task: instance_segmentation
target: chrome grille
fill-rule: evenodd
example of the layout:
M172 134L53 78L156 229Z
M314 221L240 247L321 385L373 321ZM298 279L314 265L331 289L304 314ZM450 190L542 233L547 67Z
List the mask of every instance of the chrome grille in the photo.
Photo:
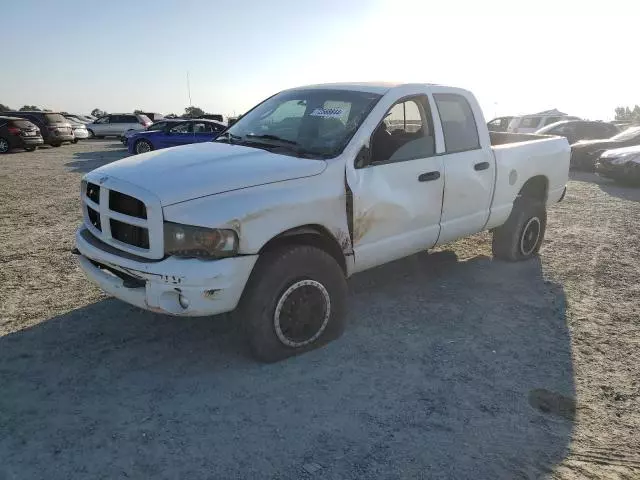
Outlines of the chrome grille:
M158 199L148 192L137 187L110 177L103 177L96 180L90 177L95 176L91 172L83 182L82 187L83 217L85 225L92 235L110 245L126 252L152 259L159 259L164 256L163 237L163 221L161 205Z

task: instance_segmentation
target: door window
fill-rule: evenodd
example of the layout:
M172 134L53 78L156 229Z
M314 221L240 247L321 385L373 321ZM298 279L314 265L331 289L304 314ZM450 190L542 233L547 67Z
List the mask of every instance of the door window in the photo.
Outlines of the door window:
M426 96L416 96L399 102L392 106L374 132L371 139L371 159L373 164L411 160L421 158L432 157L435 153L435 144L428 100Z
M189 124L188 122L184 122L177 125L170 129L171 134L172 133L188 133L189 131Z
M456 94L434 94L434 98L436 103L442 126L446 150L447 153L461 152L480 148L478 132L474 116L468 101L463 96Z
M96 120L94 123L97 124L106 124L110 123L110 117L106 116Z
M212 131L211 126L211 124L203 122L195 122L191 125L193 125L192 130L195 133L209 133Z

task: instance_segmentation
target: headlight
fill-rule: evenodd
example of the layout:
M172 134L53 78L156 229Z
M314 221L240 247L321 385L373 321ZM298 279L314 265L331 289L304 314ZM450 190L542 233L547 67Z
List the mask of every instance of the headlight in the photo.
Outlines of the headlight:
M237 253L238 245L238 238L235 231L227 229L213 229L201 227L185 225L169 222L164 222L164 244L165 254L182 257L214 259L232 256Z

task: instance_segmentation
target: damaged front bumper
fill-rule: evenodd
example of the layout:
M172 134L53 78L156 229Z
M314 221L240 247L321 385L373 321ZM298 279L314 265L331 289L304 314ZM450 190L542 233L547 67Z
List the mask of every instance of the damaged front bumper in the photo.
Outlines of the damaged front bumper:
M258 255L248 255L210 261L169 257L159 261L151 261L121 252L95 238L85 227L81 226L76 233L76 242L81 267L89 279L103 290L121 300L138 307L156 312L181 316L207 316L231 311L236 308L254 265L257 260Z

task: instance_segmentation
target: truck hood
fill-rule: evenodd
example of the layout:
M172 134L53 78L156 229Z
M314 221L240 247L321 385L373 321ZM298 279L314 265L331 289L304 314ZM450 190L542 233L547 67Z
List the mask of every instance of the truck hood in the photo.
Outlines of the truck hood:
M224 143L207 142L159 150L129 157L98 168L91 173L111 176L138 186L156 195L164 206L170 205L192 199L254 186L312 176L322 173L328 164L323 160L308 159L272 153L264 150L237 145L231 145Z

